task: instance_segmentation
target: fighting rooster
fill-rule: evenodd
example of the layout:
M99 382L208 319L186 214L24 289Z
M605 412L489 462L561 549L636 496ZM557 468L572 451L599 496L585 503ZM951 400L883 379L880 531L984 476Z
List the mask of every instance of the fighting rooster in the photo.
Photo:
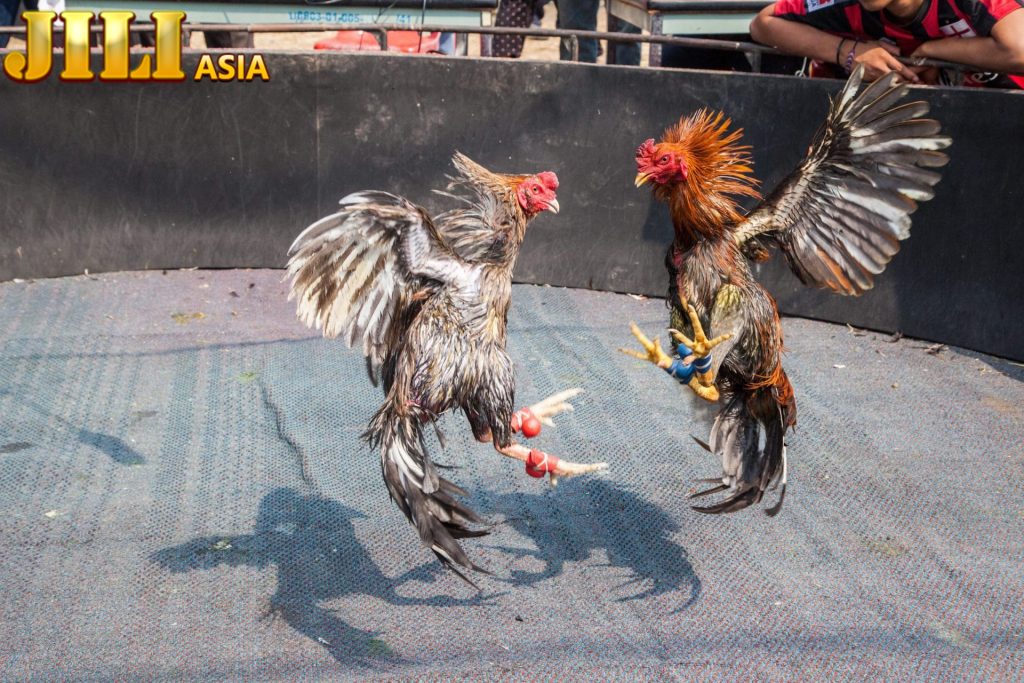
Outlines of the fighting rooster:
M363 438L380 451L383 478L391 497L417 530L423 543L463 578L457 567L478 570L456 540L487 533L469 525L481 520L458 499L467 492L440 476L426 449L423 428L448 410L462 408L478 441L491 442L499 453L525 462L528 473L536 477L551 476L551 480L606 468L605 464L575 464L513 442L513 432L532 437L556 415L573 407L567 402L578 390L564 391L521 411L514 410L514 367L505 349L513 270L529 223L542 211L558 212L556 174L512 175L492 173L460 153L452 159L460 174L443 194L462 201L461 206L432 219L425 210L400 197L379 191L358 192L341 199L341 210L314 223L298 236L290 250L291 298L297 299L298 317L307 325L321 328L327 338L342 336L350 345L360 343L373 385L382 384L386 400L371 420Z
M730 131L724 115L700 111L667 130L661 141L647 140L637 149L637 187L650 181L655 197L669 204L676 235L667 255L671 333L678 352L671 357L632 324L631 329L645 352L621 351L659 366L708 401L723 400L708 443L697 442L722 459L723 475L704 482L716 484L693 497L729 491L725 500L696 510L711 513L732 512L760 502L771 483L782 485L777 504L765 512L772 516L781 509L786 483L786 430L797 422L793 389L779 361L784 342L775 301L754 279L745 257L760 261L768 258L767 244L774 243L783 251L792 270L805 284L855 296L867 291L909 235L910 217L918 202L930 199L947 155L940 151L951 144L936 121L923 118L929 107L924 101L895 106L908 90L891 73L859 92L863 69L857 68L832 104L827 119L801 165L746 217L735 198L758 196L748 147L739 145L742 130ZM760 424L764 430L764 445L760 446Z

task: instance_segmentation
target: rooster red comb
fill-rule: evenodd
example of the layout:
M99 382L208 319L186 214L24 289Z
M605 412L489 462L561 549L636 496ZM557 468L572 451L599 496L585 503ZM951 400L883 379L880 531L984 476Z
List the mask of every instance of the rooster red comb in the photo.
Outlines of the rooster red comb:
M655 150L655 140L651 138L643 142L636 150L635 157L638 160L652 156Z
M536 175L537 179L546 187L551 190L557 190L559 183L557 176L554 172L546 171Z

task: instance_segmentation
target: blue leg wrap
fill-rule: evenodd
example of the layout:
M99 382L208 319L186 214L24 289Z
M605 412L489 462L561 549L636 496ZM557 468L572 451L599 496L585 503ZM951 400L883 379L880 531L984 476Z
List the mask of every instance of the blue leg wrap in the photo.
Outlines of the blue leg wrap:
M677 358L672 363L666 370L669 374L681 382L688 383L694 374L694 368L693 364L685 364L682 360Z
M695 359L693 365L698 372L703 374L709 371L712 366L712 355L708 354L707 356Z
M698 372L702 374L710 371L712 364L712 355L710 354L702 358L695 359L692 363L686 363L681 357L674 359L672 363L665 371L678 380L683 383L687 383L693 378L694 374ZM680 349L686 349L686 355L692 352L684 346L680 345Z

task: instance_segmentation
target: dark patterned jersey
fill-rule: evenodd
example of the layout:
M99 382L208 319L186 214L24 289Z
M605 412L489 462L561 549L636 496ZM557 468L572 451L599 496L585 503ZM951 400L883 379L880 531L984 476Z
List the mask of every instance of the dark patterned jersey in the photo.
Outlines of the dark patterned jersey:
M857 0L778 0L773 14L781 18L798 21L827 32L845 37L875 40L887 40L898 46L902 55L909 56L920 44L929 40L950 37L988 37L995 23L1013 11L1024 8L1024 0L924 0L917 16L909 22L900 22L884 11L874 12L864 9ZM1024 76L999 77L994 74L966 74L963 85L1000 85L1024 88Z

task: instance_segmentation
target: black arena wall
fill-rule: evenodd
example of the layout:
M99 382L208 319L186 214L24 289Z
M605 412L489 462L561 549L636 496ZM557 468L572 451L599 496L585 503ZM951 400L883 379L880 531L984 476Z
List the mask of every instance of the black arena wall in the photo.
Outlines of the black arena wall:
M517 271L518 281L660 295L667 286L662 257L672 234L666 210L633 186L635 146L699 107L722 109L745 131L767 191L801 159L839 83L786 77L546 63L358 54L267 54L269 83L64 84L55 78L24 86L0 77L0 279L50 277L98 271L191 267L282 267L292 237L350 192L368 188L388 189L437 209L444 205L429 191L442 185L452 151L460 150L497 171L557 171L562 214L541 216L531 229ZM856 300L804 289L778 257L757 272L786 313L903 333L1024 360L1024 182L1024 94L923 88L911 95L927 99L955 143L936 198L915 213L912 235L872 292ZM192 73L198 57L184 55L185 73Z

